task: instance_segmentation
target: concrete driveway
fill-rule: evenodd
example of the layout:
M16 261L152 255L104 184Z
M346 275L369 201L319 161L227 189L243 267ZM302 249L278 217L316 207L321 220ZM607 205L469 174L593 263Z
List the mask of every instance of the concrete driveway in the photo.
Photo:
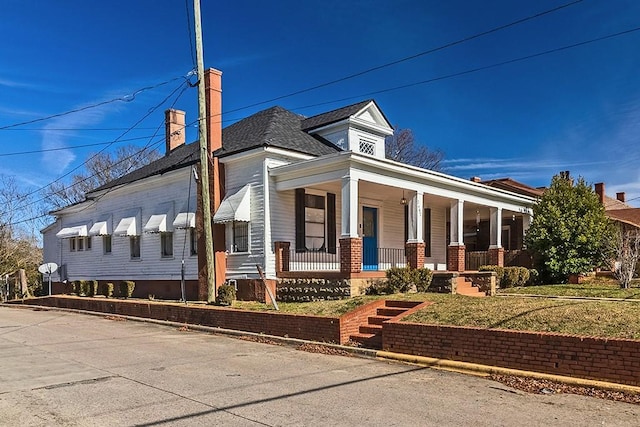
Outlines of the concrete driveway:
M0 306L0 426L120 426L124 425L231 426L350 426L354 425L381 426L536 426L576 425L640 426L640 406L572 395L529 395L485 379L413 366L361 358L307 353L283 346L265 344L152 324L63 312Z

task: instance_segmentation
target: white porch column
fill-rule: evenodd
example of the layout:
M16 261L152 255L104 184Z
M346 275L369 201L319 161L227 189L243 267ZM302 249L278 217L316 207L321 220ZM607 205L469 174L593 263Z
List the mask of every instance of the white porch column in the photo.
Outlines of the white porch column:
M490 207L490 244L489 248L492 249L500 248L502 240L502 208L498 208Z
M522 219L523 239L527 233L530 227L532 219L532 215L525 213L522 215ZM525 246L523 243L523 248L524 250Z
M358 179L347 176L342 177L342 188L341 195L342 199L341 220L341 237L358 237Z
M455 200L451 202L450 215L450 246L459 246L464 245L463 234L464 206L464 200Z
M424 192L416 192L410 200L408 208L408 242L423 242L423 230L424 226L423 219L423 200Z

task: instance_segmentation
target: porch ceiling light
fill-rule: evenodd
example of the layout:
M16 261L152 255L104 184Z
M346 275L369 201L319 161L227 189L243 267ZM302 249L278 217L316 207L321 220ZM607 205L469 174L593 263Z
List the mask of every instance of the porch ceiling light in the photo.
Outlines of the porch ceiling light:
M404 193L404 189L403 191L403 195L400 202L402 206L407 204L407 198L406 200Z

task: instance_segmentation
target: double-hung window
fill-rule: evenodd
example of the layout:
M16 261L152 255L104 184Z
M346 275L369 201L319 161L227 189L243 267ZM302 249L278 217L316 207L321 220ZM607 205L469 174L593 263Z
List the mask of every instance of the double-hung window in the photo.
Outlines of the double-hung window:
M164 258L173 258L173 233L169 232L164 232L160 233L161 249L161 256Z
M232 226L232 240L233 244L232 248L232 252L236 253L243 252L248 252L249 248L249 223L242 221L233 221Z
M140 259L141 253L140 249L141 245L141 237L139 236L130 236L130 258L133 259Z
M110 235L103 235L102 238L103 246L103 250L104 254L108 254L112 253L112 236Z
M296 189L295 204L296 252L323 252L336 253L336 203L335 194L329 193L322 195L305 193L305 189Z
M305 209L304 213L305 217L305 246L308 251L314 252L325 251L325 197L311 194L305 194Z

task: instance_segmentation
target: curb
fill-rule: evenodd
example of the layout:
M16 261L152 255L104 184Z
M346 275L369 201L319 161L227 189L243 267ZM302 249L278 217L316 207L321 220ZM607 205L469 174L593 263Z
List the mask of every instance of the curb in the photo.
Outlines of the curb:
M99 317L114 317L139 322L178 328L187 326L189 330L235 337L250 337L266 339L288 346L297 346L305 344L314 344L343 351L361 357L416 364L427 367L461 373L469 375L488 375L492 374L507 375L553 381L569 385L602 389L634 394L640 394L640 387L602 381L585 379L486 365L398 353L347 346L337 344L320 342L242 331L162 320L115 314L63 308L26 305L8 305L0 304L0 307L46 311L54 311L75 313Z
M403 354L383 351L378 351L376 355L378 358L394 360L447 370L472 374L498 374L532 378L536 379L553 381L575 386L588 387L635 394L640 394L640 387L608 382L571 377L528 371L471 363Z

